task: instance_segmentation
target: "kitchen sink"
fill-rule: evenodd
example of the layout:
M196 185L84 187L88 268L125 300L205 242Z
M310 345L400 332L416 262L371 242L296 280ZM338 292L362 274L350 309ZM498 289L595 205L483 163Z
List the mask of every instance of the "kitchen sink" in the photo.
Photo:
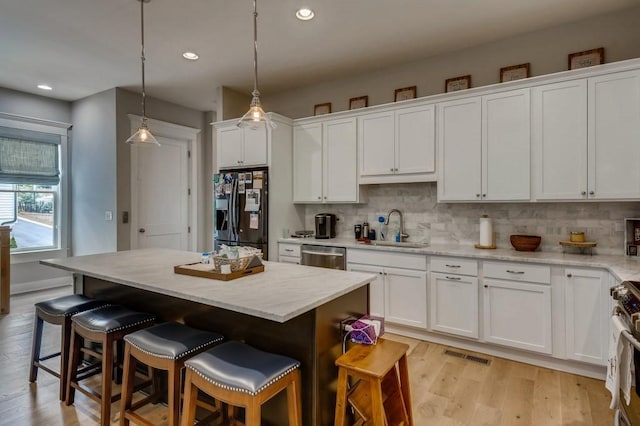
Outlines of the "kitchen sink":
M430 245L426 243L410 242L405 242L383 241L372 241L370 245L377 246L393 247L414 248L425 248Z

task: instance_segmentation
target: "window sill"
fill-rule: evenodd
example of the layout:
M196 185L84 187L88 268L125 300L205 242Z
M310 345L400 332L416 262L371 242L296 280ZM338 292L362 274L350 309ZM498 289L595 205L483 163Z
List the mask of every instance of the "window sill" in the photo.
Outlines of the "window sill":
M37 262L44 259L60 258L64 258L68 257L67 249L49 249L51 250L29 251L31 252L13 253L11 255L11 264L17 264L33 262Z

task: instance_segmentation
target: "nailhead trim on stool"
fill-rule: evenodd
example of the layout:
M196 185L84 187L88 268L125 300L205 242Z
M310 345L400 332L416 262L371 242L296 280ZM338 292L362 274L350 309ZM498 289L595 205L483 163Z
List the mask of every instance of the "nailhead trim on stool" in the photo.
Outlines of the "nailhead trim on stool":
M36 382L38 370L41 369L59 378L60 382L59 398L64 401L65 397L71 325L71 318L74 314L105 305L105 302L74 294L47 300L35 304L34 331L33 329L31 360L29 382ZM44 321L51 324L61 326L61 343L60 352L43 356L40 355L41 349L43 326ZM60 366L57 372L40 362L60 355Z
M101 425L106 426L110 425L111 402L119 399L120 395L111 395L111 383L114 354L113 349L114 343L122 340L126 334L148 327L156 320L154 315L135 311L120 305L111 305L94 309L77 314L72 317L72 326L70 355L66 397L66 405L73 404L76 389L102 405L100 417ZM77 367L81 361L81 352L84 351L100 358L100 353L86 349L81 349L81 340L100 343L102 347L101 361L102 369L101 392L97 393L81 386L77 377Z
M196 354L208 349L223 340L223 336L218 333L196 329L176 322L167 322L137 331L124 337L125 342L124 375L120 416L120 426L128 426L131 420L137 424L153 424L135 411L151 402L156 402L161 397L168 394L168 416L167 421L169 426L178 426L181 397L181 378L185 360ZM154 385L154 392L149 396L138 401L134 404L132 400L136 362L142 363L152 368L167 371L168 393L161 392Z

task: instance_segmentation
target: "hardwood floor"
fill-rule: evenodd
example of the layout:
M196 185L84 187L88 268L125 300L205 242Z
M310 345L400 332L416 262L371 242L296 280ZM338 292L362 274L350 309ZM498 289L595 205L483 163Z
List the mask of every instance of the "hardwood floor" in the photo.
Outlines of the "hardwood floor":
M411 347L408 358L416 426L430 425L613 425L613 411L608 409L610 395L601 381L480 354L471 354L488 360L488 365L457 356L445 354L446 348L459 354L470 354L465 351L413 339L389 335L385 337L407 342ZM70 287L14 296L11 300L11 313L0 317L0 425L66 425L95 425L99 423L99 405L80 393L76 393L76 403L69 407L58 401L58 380L50 375L40 371L36 384L27 383L33 321L33 303L71 293ZM47 324L44 331L43 354L53 352L59 346L59 330ZM155 424L166 424L166 406L150 406L143 415L150 417ZM119 421L119 403L114 403L111 420L114 425Z

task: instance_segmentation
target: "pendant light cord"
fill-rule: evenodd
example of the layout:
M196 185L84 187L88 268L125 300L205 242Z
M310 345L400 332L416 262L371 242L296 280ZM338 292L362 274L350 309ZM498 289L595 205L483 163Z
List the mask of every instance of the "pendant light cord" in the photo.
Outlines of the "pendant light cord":
M254 8L254 65L254 88L252 94L255 97L259 97L258 84L258 75L257 54L258 56L257 49L257 15L258 17L257 8L257 0L253 0Z
M145 64L144 41L144 4L145 0L139 0L141 4L141 57L142 89L142 123L144 127L146 120L146 108L145 77Z

